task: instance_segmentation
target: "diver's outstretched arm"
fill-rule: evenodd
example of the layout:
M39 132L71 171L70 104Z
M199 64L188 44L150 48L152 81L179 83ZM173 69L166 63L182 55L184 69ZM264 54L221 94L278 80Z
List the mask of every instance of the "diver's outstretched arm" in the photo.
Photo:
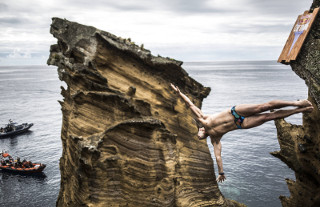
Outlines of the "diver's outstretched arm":
M176 91L179 95L186 103L190 108L191 110L196 116L199 120L204 118L204 115L200 109L194 105L190 99L184 94L183 94L177 86L174 86L171 82L171 86L174 91Z
M214 149L214 153L215 155L218 168L218 170L219 174L217 179L215 180L218 182L223 182L226 178L224 174L223 167L222 159L221 154L222 149L221 140L220 142L221 136L220 138L212 139L211 137L211 141Z

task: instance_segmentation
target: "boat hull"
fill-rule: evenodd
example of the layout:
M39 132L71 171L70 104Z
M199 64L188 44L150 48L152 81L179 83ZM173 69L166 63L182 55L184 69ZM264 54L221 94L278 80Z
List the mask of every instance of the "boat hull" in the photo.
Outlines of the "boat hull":
M26 174L31 174L38 173L42 172L45 168L46 166L45 164L37 163L33 163L33 167L31 168L25 168L10 166L6 165L4 166L0 165L0 169L3 171L15 173Z
M33 125L33 123L29 123L31 124L25 124L23 127L23 128L16 130L8 132L3 132L1 133L0 131L0 138L8 137L10 136L14 136L25 132L29 130Z

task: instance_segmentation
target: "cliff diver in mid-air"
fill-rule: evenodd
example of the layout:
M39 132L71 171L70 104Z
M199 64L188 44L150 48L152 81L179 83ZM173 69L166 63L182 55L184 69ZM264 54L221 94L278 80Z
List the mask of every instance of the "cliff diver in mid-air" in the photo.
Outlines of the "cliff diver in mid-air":
M172 89L184 100L195 116L196 120L202 127L199 127L198 136L199 139L206 139L209 135L213 146L219 173L217 180L219 182L223 182L226 178L226 177L223 171L223 167L221 153L222 146L220 141L223 135L233 130L240 129L247 129L255 127L272 120L284 118L297 113L306 112L311 112L313 109L312 103L307 100L290 101L274 100L267 103L257 104L243 104L231 107L232 108L213 115L206 115L197 107L193 104L187 96L180 91L178 87L171 84ZM283 110L282 107L293 106L297 108ZM265 112L270 110L273 112ZM273 110L275 109L281 109L279 110Z

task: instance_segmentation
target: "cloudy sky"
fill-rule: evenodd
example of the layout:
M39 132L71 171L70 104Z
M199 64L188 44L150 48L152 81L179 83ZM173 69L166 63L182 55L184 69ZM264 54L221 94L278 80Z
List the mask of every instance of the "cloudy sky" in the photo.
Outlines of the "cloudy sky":
M150 49L153 55L159 55L176 59L186 62L191 61L242 60L276 60L282 49L298 15L309 9L313 0L30 0L0 0L0 65L45 64L49 54L49 48L51 44L55 44L56 40L49 32L52 17L58 17L95 27L125 38L129 38L139 45L143 43L145 48Z

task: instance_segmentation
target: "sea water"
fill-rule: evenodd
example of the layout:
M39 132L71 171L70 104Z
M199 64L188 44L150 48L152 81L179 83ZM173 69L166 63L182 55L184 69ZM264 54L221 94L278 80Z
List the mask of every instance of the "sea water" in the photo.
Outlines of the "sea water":
M34 123L29 132L12 138L4 138L0 139L0 150L8 150L11 155L15 157L20 156L21 160L25 158L34 162L40 162L46 164L45 172L39 176L14 175L9 173L0 172L0 206L12 207L21 206L49 207L54 206L59 192L60 182L59 160L62 153L62 145L60 137L62 120L62 114L58 100L62 99L60 92L60 86L65 84L58 79L57 71L55 67L41 66L12 66L8 67L0 66L0 123L2 127L10 119L18 123Z
M59 161L62 151L60 136L62 120L62 114L58 100L62 100L60 93L60 86L66 85L58 79L56 67L40 66L0 66L0 123L2 127L10 119L19 123L26 122L35 123L29 132L15 137L0 139L0 149L8 150L10 154L34 161L45 163L47 166L42 175L36 176L15 175L8 173L0 172L0 206L55 206L56 200L59 193L60 182ZM222 142L222 157L227 180L219 186L225 197L241 202L251 207L281 207L279 195L289 196L288 189L285 182L285 178L294 179L294 173L283 163L268 153L279 150L275 125L272 121L253 129L232 131L224 136ZM204 85L211 88L211 94L204 100L202 108L204 112L209 114L219 112L234 105L246 103L261 103L275 99L294 100L307 98L307 88L302 80L287 66L271 61L243 62L188 62L183 64L183 68L188 72L190 76ZM286 119L295 124L301 124L301 115L295 115ZM208 141L209 148L212 153L212 145Z

